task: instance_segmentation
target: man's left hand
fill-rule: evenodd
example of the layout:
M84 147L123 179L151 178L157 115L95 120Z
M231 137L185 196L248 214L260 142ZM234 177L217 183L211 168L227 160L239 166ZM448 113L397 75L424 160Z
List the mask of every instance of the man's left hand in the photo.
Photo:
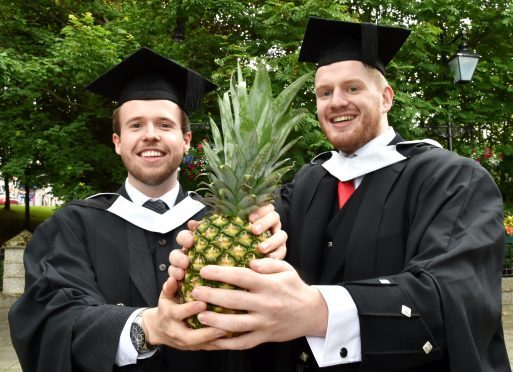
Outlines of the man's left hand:
M324 337L327 329L328 309L323 297L317 289L304 283L292 266L284 261L266 258L252 261L249 269L232 267L216 266L207 266L201 269L200 275L205 279L225 282L239 287L246 290L233 290L201 286L194 289L193 296L198 300L232 309L247 310L246 314L224 314L208 311L201 312L198 317L204 325L242 334L232 338L217 339L209 343L205 348L209 350L226 349L232 349L239 350L251 348L265 342L283 342L303 336L319 336Z

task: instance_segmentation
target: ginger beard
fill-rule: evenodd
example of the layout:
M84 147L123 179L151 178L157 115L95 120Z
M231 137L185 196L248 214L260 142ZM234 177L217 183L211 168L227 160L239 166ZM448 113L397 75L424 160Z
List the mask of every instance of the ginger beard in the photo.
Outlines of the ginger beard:
M340 131L333 128L332 124L318 117L321 129L330 143L338 150L340 150L347 154L351 154L382 133L381 114L380 106L376 105L365 113L361 113L357 118L353 119L358 121L358 122L345 129Z

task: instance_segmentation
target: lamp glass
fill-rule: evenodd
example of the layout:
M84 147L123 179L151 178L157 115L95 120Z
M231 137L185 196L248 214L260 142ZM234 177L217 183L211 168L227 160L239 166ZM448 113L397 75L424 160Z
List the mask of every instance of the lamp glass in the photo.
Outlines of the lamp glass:
M459 83L470 82L476 67L479 60L479 56L477 55L459 53L448 62L450 69L453 73L455 83Z

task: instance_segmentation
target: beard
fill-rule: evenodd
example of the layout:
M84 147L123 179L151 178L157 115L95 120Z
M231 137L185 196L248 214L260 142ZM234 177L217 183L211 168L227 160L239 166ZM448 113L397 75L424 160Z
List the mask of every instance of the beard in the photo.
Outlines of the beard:
M128 172L134 179L143 184L150 186L157 186L162 184L169 180L177 171L182 161L181 157L172 157L171 161L165 163L158 167L154 167L142 166L138 164L135 164L122 156L122 160Z
M381 113L378 106L376 109L369 112L365 115L361 115L356 126L349 131L339 132L330 128L330 124L324 125L321 124L321 129L330 143L338 150L340 150L347 154L352 154L367 143L378 136L381 132Z

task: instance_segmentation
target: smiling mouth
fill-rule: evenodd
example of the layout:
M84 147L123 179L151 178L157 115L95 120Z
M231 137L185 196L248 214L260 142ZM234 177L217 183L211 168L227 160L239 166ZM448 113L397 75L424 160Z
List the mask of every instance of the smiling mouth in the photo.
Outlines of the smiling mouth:
M164 155L161 151L155 150L147 150L140 153L140 156L144 158L150 158L161 157Z
M353 120L356 116L352 115L344 115L336 117L331 120L334 123L338 123L345 122Z

